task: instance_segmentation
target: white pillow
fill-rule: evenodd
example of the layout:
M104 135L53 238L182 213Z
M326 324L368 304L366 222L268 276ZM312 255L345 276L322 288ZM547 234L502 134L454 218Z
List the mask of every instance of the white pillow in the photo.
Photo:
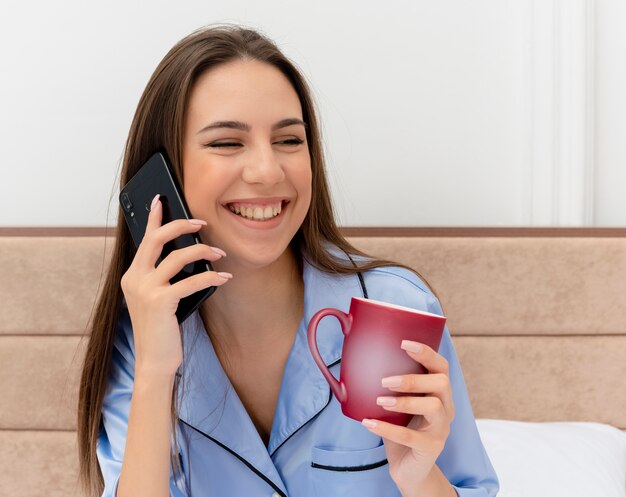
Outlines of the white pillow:
M500 497L624 497L626 493L626 433L608 424L585 422L549 422L537 423L489 419L476 419L477 425L484 445L500 481Z

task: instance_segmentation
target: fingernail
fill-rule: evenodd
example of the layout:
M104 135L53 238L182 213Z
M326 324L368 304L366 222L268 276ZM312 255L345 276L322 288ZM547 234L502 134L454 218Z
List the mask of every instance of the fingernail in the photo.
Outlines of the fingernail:
M160 194L156 194L156 195L153 199L151 203L150 210L153 210L156 205L158 200L160 196Z
M229 279L233 277L234 276L230 273L226 272L218 272L217 275L221 276L221 277Z
M202 220L196 219L189 219L189 222L194 225L207 225L207 222Z
M382 386L385 387L397 387L401 385L401 381L402 381L400 376L392 376L394 377L390 377L384 378L382 380Z
M227 256L227 254L222 250L216 247L210 247L213 251L222 256Z
M374 428L377 426L377 422L367 419L363 419L361 424L367 428Z
M423 347L419 343L412 341L407 340L403 340L401 344L401 348L408 351L416 352L416 353L421 351Z
M393 406L397 404L397 401L395 397L377 397L377 404L383 406Z

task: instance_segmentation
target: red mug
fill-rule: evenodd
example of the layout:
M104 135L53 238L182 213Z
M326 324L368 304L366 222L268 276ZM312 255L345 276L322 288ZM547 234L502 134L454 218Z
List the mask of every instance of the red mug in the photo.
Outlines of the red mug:
M345 313L335 308L323 308L313 316L308 326L308 342L313 358L340 404L343 414L360 422L363 418L372 418L403 426L407 425L412 418L411 414L389 411L376 404L377 396L393 396L416 395L410 393L394 392L382 386L381 381L384 377L428 372L426 368L411 358L401 347L402 340L410 340L425 344L438 352L446 320L443 316L402 306L364 298L352 297L349 312ZM335 316L339 321L344 337L339 381L332 375L319 353L316 340L317 327L322 318L329 315Z

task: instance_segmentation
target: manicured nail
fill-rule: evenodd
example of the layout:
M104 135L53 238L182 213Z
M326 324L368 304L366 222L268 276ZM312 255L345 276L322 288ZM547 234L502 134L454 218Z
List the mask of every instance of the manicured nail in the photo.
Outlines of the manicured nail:
M207 225L207 222L202 220L196 219L189 219L189 222L194 225Z
M151 203L150 211L151 210L153 210L156 205L158 200L160 196L160 194L156 194L156 195L153 199Z
M377 404L383 406L395 406L397 403L397 399L394 397L377 397Z
M227 256L227 254L222 250L216 247L210 247L213 251L222 256Z
M221 276L221 277L229 279L233 277L234 276L230 273L226 272L218 272L217 275Z
M367 428L376 428L376 427L378 423L372 420L368 419L363 419L361 424Z
M416 352L416 353L421 351L423 347L419 343L412 341L407 340L403 340L401 344L401 348L408 351Z
M382 381L382 386L385 387L399 387L401 384L402 380L400 376L394 376L392 377L383 378Z

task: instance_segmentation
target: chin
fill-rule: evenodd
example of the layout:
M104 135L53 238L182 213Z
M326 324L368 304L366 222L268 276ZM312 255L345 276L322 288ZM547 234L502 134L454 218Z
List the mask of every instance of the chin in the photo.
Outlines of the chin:
M289 242L287 245L281 248L269 248L266 250L261 249L258 247L252 247L238 251L237 258L239 265L245 267L252 269L259 269L276 263L281 257L285 255L287 250L290 250Z

